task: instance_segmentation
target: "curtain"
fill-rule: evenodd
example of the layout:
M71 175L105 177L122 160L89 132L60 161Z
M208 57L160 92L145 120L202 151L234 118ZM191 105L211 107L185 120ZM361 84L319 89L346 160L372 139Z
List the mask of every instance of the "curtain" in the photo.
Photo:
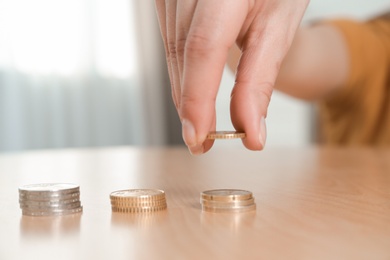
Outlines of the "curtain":
M154 1L120 0L0 0L0 151L49 148L123 145L162 145L181 142L177 136L180 126L170 99L169 82L166 71L164 53L154 8Z

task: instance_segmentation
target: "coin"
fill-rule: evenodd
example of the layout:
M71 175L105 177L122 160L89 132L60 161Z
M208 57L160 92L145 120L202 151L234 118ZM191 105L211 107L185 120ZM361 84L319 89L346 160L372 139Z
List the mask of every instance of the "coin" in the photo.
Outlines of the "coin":
M62 200L66 200L70 199L79 198L80 194L80 192L73 192L75 193L70 193L62 194L54 193L52 194L48 193L44 195L28 194L19 194L19 199L22 200L30 200L43 201Z
M75 184L67 183L43 183L41 184L34 184L26 185L19 187L19 194L27 194L25 193L32 195L32 194L36 195L57 194L62 194L73 193L79 191L79 186Z
M60 204L42 205L36 205L24 204L20 206L22 209L33 210L45 210L43 211L52 210L73 209L81 206L81 202L79 201L76 202L67 204Z
M124 200L131 201L129 200L137 201L141 201L158 200L165 199L165 195L164 191L155 189L131 189L127 190L121 190L113 192L110 195L110 199L113 200Z
M204 211L218 213L232 213L237 212L235 213L251 211L256 209L256 204L252 204L254 205L244 206L238 207L226 208L210 207L202 205L202 210Z
M123 190L115 191L110 194L111 207L113 212L126 213L146 213L153 212L166 209L167 207L165 196L165 192L161 190L155 189L129 189L127 190Z
M138 201L128 201L130 202L124 201L117 201L113 200L111 201L111 205L121 207L133 207L152 206L158 206L166 204L166 200L164 199L160 200L142 201L136 202Z
M165 206L151 207L132 207L126 208L116 207L112 207L112 211L114 212L125 213L147 213L154 212L162 210L164 210L167 208L166 204Z
M28 216L55 216L62 215L73 214L82 212L83 209L82 206L74 209L53 210L45 211L40 210L38 211L23 209L22 210L22 214Z
M254 198L249 199L240 201L224 202L208 200L201 200L201 204L205 206L211 207L222 208L228 208L244 206L248 206L254 204Z
M246 136L247 135L243 132L231 131L211 131L213 132L209 132L207 136L207 139L230 139L245 138Z
M19 200L19 202L21 206L25 205L38 206L42 206L61 205L65 205L70 204L75 202L79 202L79 198L77 197L78 198L74 198L66 200L61 200L63 199L57 200Z
M244 190L234 189L218 189L214 190L211 190L205 191L201 193L201 198L205 200L222 201L228 201L226 202L241 200L239 201L244 200L251 199L253 195L252 196L252 192Z

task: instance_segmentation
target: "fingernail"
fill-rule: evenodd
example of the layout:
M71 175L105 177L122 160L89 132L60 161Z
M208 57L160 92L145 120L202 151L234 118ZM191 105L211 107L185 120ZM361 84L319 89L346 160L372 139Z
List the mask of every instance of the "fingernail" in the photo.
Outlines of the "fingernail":
M260 127L259 140L262 145L263 149L264 148L266 141L267 132L266 127L265 119L263 116L260 121Z
M200 155L204 153L204 150L203 145L195 145L197 146L189 147L188 147L191 154L194 155Z
M182 133L183 139L187 146L189 147L193 147L197 145L195 129L193 125L189 120L185 119L183 119L182 122Z
M195 129L193 125L189 120L183 118L182 123L182 131L183 139L186 144L188 147L191 154L195 155L199 155L203 153L204 149L203 150L203 145L197 143L197 139Z

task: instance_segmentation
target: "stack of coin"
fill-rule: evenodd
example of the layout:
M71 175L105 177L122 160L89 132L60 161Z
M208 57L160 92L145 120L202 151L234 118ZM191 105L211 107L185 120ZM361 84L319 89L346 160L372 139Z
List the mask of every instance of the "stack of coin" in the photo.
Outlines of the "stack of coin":
M202 206L202 211L215 212L242 212L254 210L256 209L256 206L252 192L244 190L230 189L219 189L215 190L210 190L202 192L200 202Z
M79 186L75 184L63 183L44 183L42 184L32 184L19 187L19 200L23 215L34 216L47 216L71 214L82 212L82 208L80 200L80 193Z
M153 212L166 209L167 205L164 191L155 189L130 189L128 190L121 190L113 192L110 195L111 204L113 212L132 213L144 213Z

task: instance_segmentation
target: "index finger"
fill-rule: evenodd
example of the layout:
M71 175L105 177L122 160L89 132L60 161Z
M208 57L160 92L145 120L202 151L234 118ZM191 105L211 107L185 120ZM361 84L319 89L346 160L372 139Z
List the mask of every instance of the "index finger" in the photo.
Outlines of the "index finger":
M222 1L200 0L197 4L185 45L182 92L180 111L180 117L183 123L183 137L185 142L189 148L202 146L209 131L214 127L215 111L215 102L229 48L233 45L240 31L242 25L246 17L248 8L246 1L226 0ZM210 143L205 143L204 151L211 147Z

